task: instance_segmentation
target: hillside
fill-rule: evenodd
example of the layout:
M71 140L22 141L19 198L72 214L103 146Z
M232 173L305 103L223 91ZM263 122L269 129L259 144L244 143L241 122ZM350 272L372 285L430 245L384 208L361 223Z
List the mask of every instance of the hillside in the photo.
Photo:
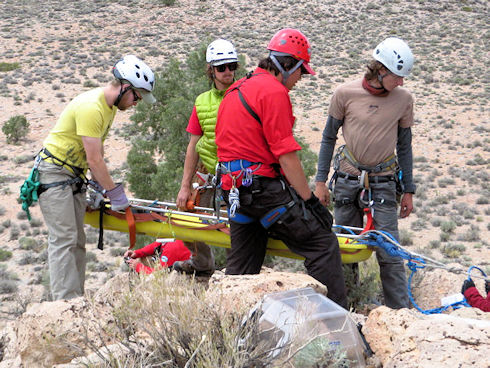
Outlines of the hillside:
M0 134L0 251L12 251L12 257L0 261L0 325L17 315L30 300L42 300L46 275L46 247L47 235L38 206L33 209L34 222L28 223L16 200L20 186L32 167L32 158L42 146L42 141L69 100L79 93L110 80L110 67L122 54L135 53L158 71L164 69L172 56L181 60L202 43L220 37L232 40L240 53L246 56L248 70L254 68L259 58L264 56L268 40L280 27L300 28L308 37L313 47L311 64L318 76L303 78L291 94L297 119L295 130L318 152L332 92L338 85L361 75L375 45L387 36L396 35L407 41L416 57L413 73L404 83L415 97L416 124L413 129L414 173L418 189L414 202L414 214L400 222L403 243L413 250L444 262L457 263L465 267L476 264L490 273L490 189L489 171L490 163L489 84L488 75L489 49L488 2L475 0L339 1L314 0L308 1L176 0L174 5L165 6L163 0L69 0L63 1L3 0L0 15L0 125L15 115L25 115L31 126L28 137L17 144L7 144L5 135ZM87 275L89 289L95 290L111 276L121 272L119 253L127 246L127 236L114 233L105 234L108 246L103 253L96 249L96 232L90 229L88 247L90 259ZM132 142L121 134L122 128L131 122L129 113L118 113L111 134L105 145L105 152L110 168L119 179L124 178L126 156ZM30 289L27 300L15 296L16 289ZM458 291L465 276L461 275L448 294ZM3 70L17 62L17 69Z

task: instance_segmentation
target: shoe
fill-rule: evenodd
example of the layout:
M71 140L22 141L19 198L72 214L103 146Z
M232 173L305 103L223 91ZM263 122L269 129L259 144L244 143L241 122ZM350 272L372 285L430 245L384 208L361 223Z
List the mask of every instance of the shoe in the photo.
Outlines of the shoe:
M184 261L177 261L173 263L172 269L180 273L189 274L197 276L204 276L208 277L212 276L214 272L214 268L206 270L199 270L195 269L193 264L191 260L186 260Z

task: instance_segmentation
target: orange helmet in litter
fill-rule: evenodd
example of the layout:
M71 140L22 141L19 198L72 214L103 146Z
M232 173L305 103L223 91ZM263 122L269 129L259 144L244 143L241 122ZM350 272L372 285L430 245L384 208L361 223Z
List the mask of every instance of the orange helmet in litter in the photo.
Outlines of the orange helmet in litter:
M302 64L308 72L308 73L313 75L316 74L309 65L311 53L311 46L306 36L298 30L290 28L285 28L277 32L270 41L267 47L268 50L275 52L276 55L282 54L291 56L299 60L303 60Z

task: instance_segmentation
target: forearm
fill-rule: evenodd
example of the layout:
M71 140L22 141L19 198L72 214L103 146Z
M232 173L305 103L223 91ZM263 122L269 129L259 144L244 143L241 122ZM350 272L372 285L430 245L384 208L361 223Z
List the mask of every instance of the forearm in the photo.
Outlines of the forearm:
M413 182L413 167L412 138L411 128L398 128L397 152L398 160L400 167L402 171L402 181L404 185L404 191L408 193L415 193L416 186Z
M186 186L190 188L193 175L194 175L199 158L199 154L196 151L196 146L200 136L191 135L190 141L187 147L184 165L183 175L181 183L181 187Z
M308 200L311 196L311 192L300 161L295 151L279 156L279 162L284 174L288 181L298 194L303 200Z
M323 132L319 156L317 174L315 179L316 183L321 182L325 183L327 181L331 162L333 155L337 138L337 134L340 127L343 123L343 120L338 120L329 115L327 121L325 128Z
M114 188L115 184L109 173L107 166L101 155L100 159L94 159L88 162L89 167L92 175L99 184L106 190L110 190Z

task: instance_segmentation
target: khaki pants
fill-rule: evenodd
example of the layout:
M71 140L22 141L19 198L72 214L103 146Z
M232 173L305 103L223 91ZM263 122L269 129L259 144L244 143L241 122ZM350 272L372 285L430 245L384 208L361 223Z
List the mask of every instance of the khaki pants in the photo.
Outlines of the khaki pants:
M214 255L210 246L202 242L184 242L184 244L189 250L192 254L190 260L193 267L196 271L203 271L214 270L215 264ZM214 189L206 189L201 193L200 202L199 206L206 207L213 207L214 193Z
M85 191L74 195L72 191L76 190L76 186L65 186L59 185L48 189L40 195L39 202L42 213L49 232L48 241L48 259L50 278L50 287L53 300L70 299L83 295L85 277L86 257L84 222L86 203ZM64 181L74 178L73 174L65 168L43 161L39 165L39 179L42 184Z

